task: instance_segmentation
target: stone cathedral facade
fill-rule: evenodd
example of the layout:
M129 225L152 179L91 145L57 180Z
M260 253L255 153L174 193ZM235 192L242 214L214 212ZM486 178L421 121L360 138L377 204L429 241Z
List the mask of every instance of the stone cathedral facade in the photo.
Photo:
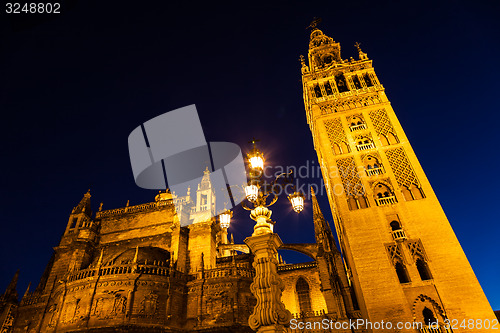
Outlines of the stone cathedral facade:
M445 320L482 319L494 320L494 314L415 155L375 73L371 61L358 45L359 59L341 59L340 44L313 27L307 60L302 57L302 78L307 119L321 166L340 245L338 250L330 225L325 219L314 196L312 200L315 244L284 244L282 248L301 252L311 257L311 262L288 265L279 259L278 272L285 285L281 298L296 320L306 322L326 320L341 323L357 320L425 323L438 320L440 328L390 329L386 332L468 332L460 327L452 330L442 326ZM92 211L90 193L86 193L70 214L62 236L38 285L18 297L16 289L17 273L0 299L0 332L250 332L247 321L257 301L249 289L256 271L252 267L252 255L245 244L236 244L212 215L216 201L209 174L206 170L199 186L184 196L177 196L168 192L159 193L152 202L108 210ZM332 332L372 332L369 328L354 329L350 327ZM189 219L190 225L181 226L180 220Z
M1 332L249 332L248 319L257 301L249 289L256 271L252 267L253 258L245 244L236 244L210 213L215 207L215 198L209 174L207 170L196 191L180 198L168 192L158 194L153 202L103 211L102 204L96 213L92 213L90 192L86 194L69 216L64 233L38 285L33 291L28 288L18 303L16 289L17 274L0 300ZM295 250L309 255L314 261L289 265L280 260L278 271L286 286L282 299L296 319L317 318L341 321L361 316L351 296L351 290L341 257L328 222L324 218L317 202L313 197L314 223L316 244L284 244L283 249ZM187 214L191 224L182 228L179 223L182 214Z

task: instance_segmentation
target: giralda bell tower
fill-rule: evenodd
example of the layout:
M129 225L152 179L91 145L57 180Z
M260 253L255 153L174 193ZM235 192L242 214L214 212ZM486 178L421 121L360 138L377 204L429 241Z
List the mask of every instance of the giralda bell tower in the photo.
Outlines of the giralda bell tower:
M495 316L422 168L375 73L372 62L357 44L359 59L342 59L339 44L315 27L313 22L307 62L301 55L303 94L307 118L323 174L336 228L352 287L363 317L372 322L437 322L444 323L445 319L458 323L452 332L470 332L471 320L492 322ZM447 332L444 326L435 331L425 326L421 332ZM489 331L475 321L474 331Z

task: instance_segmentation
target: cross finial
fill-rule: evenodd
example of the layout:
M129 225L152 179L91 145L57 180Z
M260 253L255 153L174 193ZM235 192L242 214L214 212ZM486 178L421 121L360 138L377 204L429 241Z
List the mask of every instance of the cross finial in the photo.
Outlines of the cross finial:
M261 141L255 138L251 138L253 139L247 143L251 143L253 144L253 148L256 149L256 142L260 142Z
M360 47L361 43L357 42L353 45L356 47L359 53L360 51L361 53L361 48Z
M317 29L317 25L321 22L321 18L318 18L314 17L312 22L310 24L306 29L311 28L311 30L313 30Z

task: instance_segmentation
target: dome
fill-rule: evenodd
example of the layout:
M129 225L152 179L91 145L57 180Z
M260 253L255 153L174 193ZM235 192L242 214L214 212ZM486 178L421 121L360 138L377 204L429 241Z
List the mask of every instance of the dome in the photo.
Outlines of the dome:
M155 201L164 201L171 200L177 197L168 190L168 189L164 192L160 191L158 195L155 196Z
M163 265L168 266L170 258L170 253L166 250L160 248L154 247L139 247L137 253L137 264L154 264L155 262L158 264L162 263ZM113 265L119 265L133 263L136 252L136 248L130 248L122 253L117 257L113 261Z

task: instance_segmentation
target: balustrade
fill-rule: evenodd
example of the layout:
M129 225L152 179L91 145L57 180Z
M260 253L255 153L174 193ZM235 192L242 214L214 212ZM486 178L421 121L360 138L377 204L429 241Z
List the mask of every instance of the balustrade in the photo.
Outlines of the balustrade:
M376 201L378 206L391 204L395 204L396 203L396 199L395 196L388 196L390 197L376 198Z
M361 124L352 126L349 127L351 132L362 130L366 129L367 128L365 124Z
M295 313L292 314L293 318L298 319L308 318L325 316L326 312L323 308L322 310L312 311L307 311L303 312Z
M400 229L392 231L392 235L394 240L398 241L399 240L403 240L407 238L404 230L403 229Z
M369 149L375 148L374 144L370 142L371 143L361 144L356 145L357 150L360 151L366 150Z
M132 213L145 211L157 209L157 208L169 205L173 205L173 200L167 200L165 201L159 201L153 202L132 206L102 211L96 213L96 218L119 215L127 213Z
M219 268L204 270L204 277L207 278L217 278L233 276L237 276L244 277L253 278L255 274L254 270L250 268L248 268L233 266L234 267L229 267Z
M378 167L374 168L366 169L366 172L368 176L372 176L382 174L383 172L383 171L382 167Z

